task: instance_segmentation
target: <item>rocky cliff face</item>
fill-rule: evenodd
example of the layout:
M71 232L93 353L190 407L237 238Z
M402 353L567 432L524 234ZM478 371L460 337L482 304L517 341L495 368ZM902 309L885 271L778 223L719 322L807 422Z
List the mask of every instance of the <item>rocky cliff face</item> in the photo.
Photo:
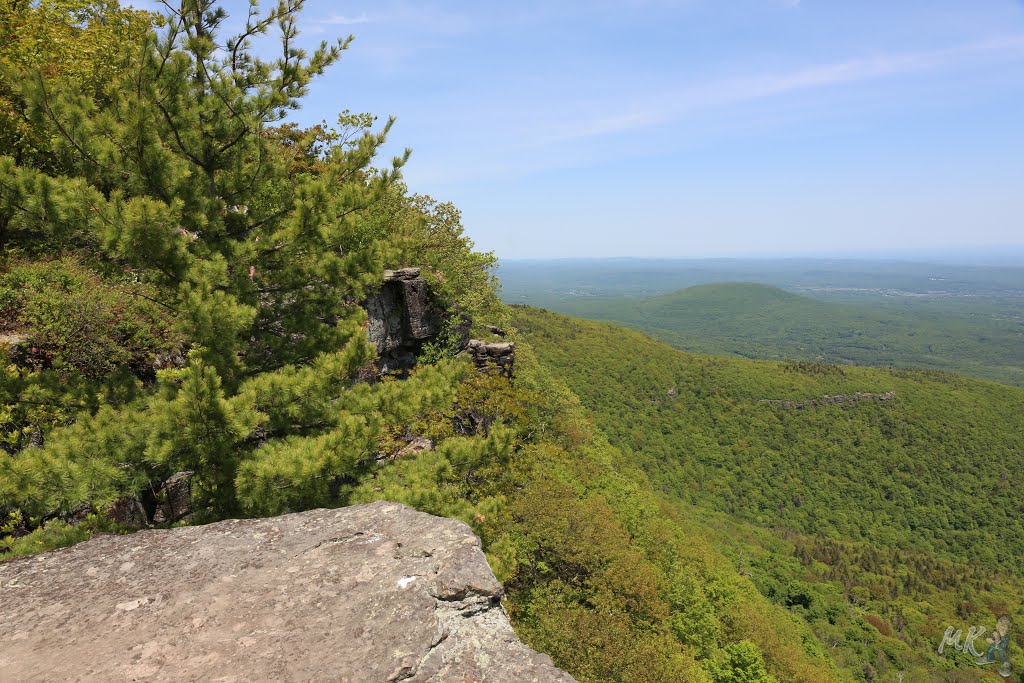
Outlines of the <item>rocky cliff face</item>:
M440 332L441 315L430 303L428 282L420 276L419 268L406 268L394 271L385 271L385 278L379 290L368 298L365 305L368 316L367 335L378 349L380 370L384 372L405 372L415 364L415 355L424 342L436 336Z
M403 376L415 365L417 354L425 343L436 338L441 331L443 315L431 302L429 283L422 277L420 268L404 268L397 270L386 270L384 280L379 290L367 298L364 304L368 316L367 335L378 351L378 370L382 373L397 373ZM515 342L489 342L469 338L470 321L464 319L459 332L464 335L459 343L462 352L468 355L478 370L487 373L496 373L512 378L515 356ZM493 326L489 329L494 336L504 338L505 331Z
M518 641L499 602L502 590L487 565L478 540L463 522L434 517L394 503L377 503L334 510L317 510L261 520L233 520L205 526L141 532L126 536L100 536L78 546L0 564L0 681L80 680L204 680L245 681L268 680L521 682L525 681L570 683L573 679Z

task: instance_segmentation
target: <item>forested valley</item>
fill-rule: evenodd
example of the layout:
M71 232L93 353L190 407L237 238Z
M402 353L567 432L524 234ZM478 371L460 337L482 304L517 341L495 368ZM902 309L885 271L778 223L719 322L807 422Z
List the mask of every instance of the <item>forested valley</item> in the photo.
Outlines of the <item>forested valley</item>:
M206 0L185 0L159 16L104 0L0 3L0 554L0 561L77 544L95 536L390 500L466 522L481 539L519 637L581 681L748 683L987 680L964 652L935 653L947 624L989 624L998 613L1021 615L1024 514L1018 472L1024 446L1024 389L939 372L848 367L814 362L766 362L683 353L632 330L500 302L493 253L477 251L454 204L416 193L401 177L409 152L382 164L378 153L392 134L392 120L342 110L333 122L303 128L287 120L319 76L340 61L350 41L326 42L308 53L295 47L302 1L292 0L233 19ZM403 268L422 274L439 330L419 346L410 367L386 368L370 335L366 302ZM470 339L515 346L515 365L480 370L467 352ZM162 515L169 483L189 478L188 517ZM259 56L252 43L269 35L280 40L277 57ZM142 524L121 514L127 505L144 516Z

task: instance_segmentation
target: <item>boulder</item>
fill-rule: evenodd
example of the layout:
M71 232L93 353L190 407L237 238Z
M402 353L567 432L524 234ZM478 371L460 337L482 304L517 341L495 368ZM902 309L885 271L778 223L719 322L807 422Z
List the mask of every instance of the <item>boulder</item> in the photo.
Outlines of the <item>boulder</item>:
M432 451L435 445L433 441L427 438L418 436L409 441L397 451L389 452L380 452L374 455L375 461L380 462L392 461L408 457L415 457L422 453Z
M572 678L518 640L500 603L502 588L488 568L478 540L464 522L431 516L397 504L382 502L333 510L316 510L273 518L228 521L202 526L142 531L126 536L103 535L73 547L0 563L0 680L7 681L200 681L342 681L571 682Z
M396 459L418 455L422 453L432 451L434 447L434 443L430 439L423 437L417 437L413 439L396 454Z
M0 332L0 347L17 347L26 343L29 339L28 335L11 331Z

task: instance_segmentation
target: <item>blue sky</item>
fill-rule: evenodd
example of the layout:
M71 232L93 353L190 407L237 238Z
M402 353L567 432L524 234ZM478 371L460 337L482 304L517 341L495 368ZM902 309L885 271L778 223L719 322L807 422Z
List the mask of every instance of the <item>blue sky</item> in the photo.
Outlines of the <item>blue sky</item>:
M456 202L477 245L503 257L656 256L675 257L863 252L893 249L1024 244L1024 3L1011 0L609 0L542 2L308 1L301 24L308 42L351 33L357 38L341 63L314 86L296 121L332 120L341 109L398 116L389 152L414 149L404 174L412 190Z

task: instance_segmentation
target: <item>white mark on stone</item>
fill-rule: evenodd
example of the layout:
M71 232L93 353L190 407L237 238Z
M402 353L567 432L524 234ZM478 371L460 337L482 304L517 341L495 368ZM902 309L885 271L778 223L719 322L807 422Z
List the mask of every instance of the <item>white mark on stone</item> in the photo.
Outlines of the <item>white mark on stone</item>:
M359 536L353 543L355 545L366 545L376 543L384 539L380 534L373 534L364 538Z
M407 576L400 579L397 583L398 587L404 590L405 589L414 582L418 578L415 576Z
M116 604L116 609L122 611L132 611L142 606L150 603L152 599L148 597L146 597L120 603Z

